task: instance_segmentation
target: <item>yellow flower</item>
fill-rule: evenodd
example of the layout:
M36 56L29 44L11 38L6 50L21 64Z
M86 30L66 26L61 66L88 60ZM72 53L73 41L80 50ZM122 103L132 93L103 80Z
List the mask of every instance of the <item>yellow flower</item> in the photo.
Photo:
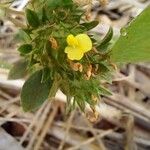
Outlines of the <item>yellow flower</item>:
M67 41L68 45L65 49L65 53L67 53L68 58L71 60L79 60L83 57L84 53L90 51L92 48L92 42L88 35L86 34L78 34L77 36L73 36L71 33L69 36L68 34Z

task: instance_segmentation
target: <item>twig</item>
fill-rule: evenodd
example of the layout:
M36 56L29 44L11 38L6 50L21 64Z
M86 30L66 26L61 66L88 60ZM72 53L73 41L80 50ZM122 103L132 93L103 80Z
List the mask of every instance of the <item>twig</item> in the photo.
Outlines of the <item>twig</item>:
M40 135L39 136L34 148L34 150L39 150L42 142L43 141L45 136L51 125L54 119L57 112L58 105L55 105L55 107L53 107L52 111L48 116L48 120L46 120L46 122L44 126L43 125L43 129Z
M91 127L91 131L93 134L98 143L100 150L106 150L106 148L103 143L101 139L102 138L99 138L96 132L97 131L94 131L92 126L91 123L86 119L88 118L83 117L85 121L86 121L88 126L89 126L90 129Z
M102 133L104 130L94 128L88 127L82 126L84 127L80 126L72 125L70 127L77 130L89 131L93 131L92 130L96 132L97 133ZM56 127L57 126L65 128L66 126L66 124L62 122L55 122L53 123Z
M12 97L10 95L5 92L1 90L0 91L0 95L4 97L6 99L11 99Z
M46 107L43 112L41 117L38 121L37 126L32 136L32 138L31 138L29 143L27 147L26 146L26 150L27 150L31 149L33 144L34 144L34 142L37 137L37 136L42 128L45 120L47 116L48 112L49 113L51 105L49 101L48 100Z
M5 101L0 102L0 107L5 107L11 104L19 101L20 99L20 97L16 96L18 97L12 98L8 101L4 102Z
M7 119L7 122L9 118L10 120L13 116L18 114L19 110L17 110L13 111L12 113L10 113L7 115L5 117L2 121L1 119L0 125L4 124L6 121ZM5 119L6 119L6 120L5 121Z
M69 150L74 150L78 149L83 146L88 144L94 141L96 137L93 137L89 139L71 148L66 149ZM103 133L96 136L100 138L101 138L107 135L107 134L111 134L109 133L113 132L113 130L108 130Z
M12 18L14 17L7 16L8 20L10 20L16 27L25 28L26 28L26 25L22 24L21 22L16 19Z
M66 142L67 143L71 145L77 146L75 145L77 145L81 142L85 141L87 139L81 135L77 134L76 132L70 131L67 137ZM51 130L50 134L61 140L63 140L65 136L65 132L66 132L65 130L59 127L55 126L53 126ZM98 146L97 145L93 143L89 143L88 145L84 145L82 148L86 150L99 150Z
M75 114L75 111L73 111L70 116L67 122L66 123L66 131L65 136L60 145L58 149L58 150L62 150L64 146L66 139L68 135L69 131L71 127L71 123Z
M133 129L134 125L134 119L132 115L126 113L126 114L123 115L121 122L122 122L122 126L125 128L124 141L125 146L125 150L134 150L134 143L133 139L134 135L134 127Z
M37 112L33 118L32 122L31 123L25 132L21 139L19 143L20 143L20 145L24 142L30 132L35 124L38 120L41 114L47 103L45 102L42 106Z
M24 15L26 14L22 11L17 11L13 9L9 8L6 8L6 13L10 14L11 16L12 14L19 15Z
M16 122L20 123L21 122L30 123L32 121L28 119L24 119L12 118L6 118L0 117L0 122L5 122L3 121L8 122L6 121L12 122Z
M135 100L135 88L130 86L128 88L128 96L130 100ZM135 66L134 65L130 65L129 68L129 72L130 80L135 81Z
M145 117L149 120L150 120L150 114L148 110L146 109L141 105L140 105L137 103L133 101L131 101L127 98L117 94L113 94L113 95L109 97L109 98L115 102L124 106L130 109L139 114L140 114Z

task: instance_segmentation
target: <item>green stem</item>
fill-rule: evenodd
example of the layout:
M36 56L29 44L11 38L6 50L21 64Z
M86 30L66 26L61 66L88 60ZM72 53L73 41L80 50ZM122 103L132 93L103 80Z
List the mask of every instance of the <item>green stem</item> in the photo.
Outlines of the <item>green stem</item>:
M57 75L59 74L55 74L54 77L53 83L49 93L49 97L48 95L49 98L55 97L56 93L58 90L61 80L61 78Z

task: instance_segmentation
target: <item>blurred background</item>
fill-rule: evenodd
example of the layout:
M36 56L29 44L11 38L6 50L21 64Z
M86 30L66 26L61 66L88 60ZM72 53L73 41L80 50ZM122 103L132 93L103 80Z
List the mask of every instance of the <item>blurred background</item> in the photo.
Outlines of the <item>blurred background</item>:
M49 102L45 102L40 109L35 112L24 113L20 105L20 94L21 88L24 82L24 79L16 80L7 80L9 70L14 62L19 59L19 54L17 51L17 46L21 38L23 38L19 32L19 28L12 23L12 18L16 18L20 22L26 23L25 22L22 12L28 0L15 0L10 6L13 12L9 11L10 16L5 14L1 9L0 12L0 150L24 150L22 149L31 150L150 150L150 63L143 63L122 65L113 76L113 81L111 85L106 85L113 93L113 95L108 97L103 97L98 107L99 119L95 121L92 113L88 112L84 114L77 109L73 111L70 115L66 117L65 112L65 96L60 92L58 92L56 100L51 103ZM112 26L114 31L114 37L118 37L120 33L120 29L126 25L141 12L144 8L150 4L150 0L110 0L107 6L101 6L98 2L94 2L91 11L91 19L98 19L101 23L94 29L101 37L106 34L110 26ZM0 6L4 0L0 0ZM21 13L14 13L18 11Z

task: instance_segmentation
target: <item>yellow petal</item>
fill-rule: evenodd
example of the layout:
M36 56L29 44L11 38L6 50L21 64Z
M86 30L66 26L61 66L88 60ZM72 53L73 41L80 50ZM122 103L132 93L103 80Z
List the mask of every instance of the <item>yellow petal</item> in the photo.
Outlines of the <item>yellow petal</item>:
M67 36L67 41L68 45L73 46L79 45L78 44L78 40L71 34Z
M72 47L68 46L65 48L65 53L69 53L69 51L70 51Z
M76 36L74 37L78 40L78 44L81 50L81 51L86 52L91 50L92 48L92 42L88 35L86 34L79 34Z
M80 60L83 56L84 54L80 49L68 46L65 48L65 53L67 53L68 58L71 60Z

